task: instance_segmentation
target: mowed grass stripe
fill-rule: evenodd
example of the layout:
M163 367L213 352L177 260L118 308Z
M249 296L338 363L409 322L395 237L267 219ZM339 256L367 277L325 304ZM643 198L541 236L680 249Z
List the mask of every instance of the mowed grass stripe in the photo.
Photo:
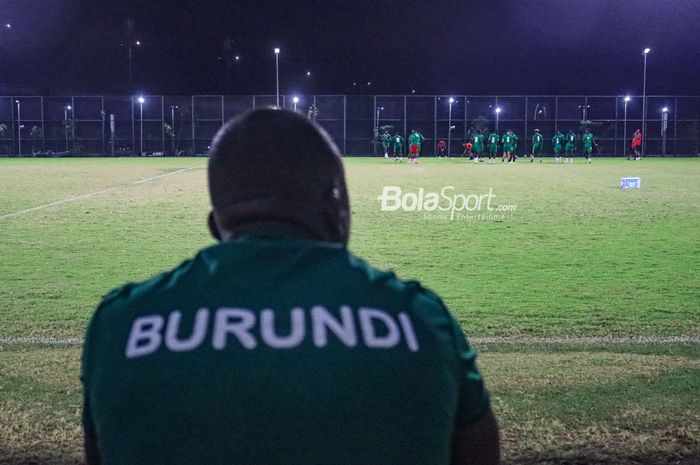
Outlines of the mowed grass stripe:
M135 181L129 184L125 184L114 186L100 190L80 195L59 200L34 207L6 214L0 215L0 220L2 220L15 217L61 204L73 202L97 195L107 193L117 189L140 184L156 180L168 176L200 168L198 167L189 167L166 173L149 177Z

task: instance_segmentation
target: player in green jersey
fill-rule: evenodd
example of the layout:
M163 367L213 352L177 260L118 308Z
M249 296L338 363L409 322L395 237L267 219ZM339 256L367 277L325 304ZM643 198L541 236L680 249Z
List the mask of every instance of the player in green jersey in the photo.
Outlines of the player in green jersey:
M209 216L209 229L218 241L171 271L142 283L125 285L106 296L91 319L85 338L82 360L86 464L172 465L213 464L394 464L439 465L471 463L494 465L499 462L498 430L483 383L463 331L438 297L414 281L402 281L393 273L375 269L349 251L350 209L340 152L323 130L305 117L289 111L264 109L251 112L225 125L214 138L208 166L208 183L213 209Z
M392 137L388 131L384 131L381 135L380 138L384 152L384 157L388 159L390 149L392 142Z
M530 156L531 160L531 164L534 160L534 156L538 156L541 164L542 161L543 137L539 129L535 129L532 138L532 148Z
M584 154L589 164L592 162L592 156L593 146L595 142L594 135L590 132L588 128L585 128L583 136L583 140Z
M508 161L510 163L514 163L513 153L514 145L516 142L516 138L512 130L507 130L503 137L501 141L503 153L502 158L502 162Z
M393 153L395 160L395 162L399 162L403 161L403 153L404 139L398 132L392 137L393 149Z
M561 159L564 145L566 137L562 134L561 130L557 130L557 134L553 137L552 141L555 158L555 163L560 164L562 160Z
M572 127L566 135L565 156L565 163L573 163L574 159L575 145L577 138L577 136Z
M511 153L510 161L515 162L517 159L517 152L519 139L516 134L512 131L511 131L514 138L512 154Z
M417 164L419 155L420 155L421 145L425 139L422 134L414 129L413 128L409 137L409 152L408 156L410 164Z
M484 144L486 138L479 128L472 136L473 145L472 149L475 155L474 157L474 161L479 162L483 160Z
M499 134L495 131L488 136L488 139L489 163L496 163L496 157L498 153L498 146L500 138Z

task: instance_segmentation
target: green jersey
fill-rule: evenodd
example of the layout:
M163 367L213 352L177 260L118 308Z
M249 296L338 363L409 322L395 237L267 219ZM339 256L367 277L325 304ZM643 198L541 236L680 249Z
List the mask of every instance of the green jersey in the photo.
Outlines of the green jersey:
M574 147L577 137L575 133L571 132L568 132L566 136L566 143L567 147Z
M421 134L417 132L409 135L409 144L412 145L417 145L419 149L421 147L420 146L425 139L422 134Z
M393 140L394 147L395 149L399 149L403 147L404 143L404 139L403 137L399 135L395 135L392 140Z
M594 138L594 135L591 133L584 133L583 137L583 141L584 145L588 147L592 147Z
M512 134L505 134L502 139L503 146L504 145L508 145L512 147L517 141L516 135Z
M473 135L473 143L474 147L482 147L485 139L485 135L478 133L477 133Z
M565 136L563 134L559 133L553 137L552 142L555 147L559 146L560 147L564 144L565 138Z
M391 135L387 133L383 133L382 135L381 133L380 139L383 145L387 147L389 146L391 141L392 137Z
M532 137L532 142L533 146L541 146L543 142L543 138L542 134L538 133L535 133Z
M489 145L497 145L499 140L499 138L498 134L494 133L491 133L488 138L488 141Z
M381 463L448 464L454 432L472 424L489 410L489 400L463 332L438 298L415 282L402 282L392 273L378 271L354 256L342 245L289 237L249 236L211 246L173 270L141 284L130 284L111 293L104 299L90 322L84 346L82 371L85 399L83 421L86 434L96 438L103 464L158 465L241 463L246 464L376 464Z

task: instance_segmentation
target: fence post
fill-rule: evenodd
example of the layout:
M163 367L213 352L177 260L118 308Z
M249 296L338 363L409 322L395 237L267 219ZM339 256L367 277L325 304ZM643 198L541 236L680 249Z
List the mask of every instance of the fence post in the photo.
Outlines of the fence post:
M344 106L343 117L343 155L347 155L347 97L345 94L343 97Z
M196 152L195 131L196 131L195 126L196 125L195 120L195 113L194 96L191 96L191 120L192 142L192 156L196 156Z

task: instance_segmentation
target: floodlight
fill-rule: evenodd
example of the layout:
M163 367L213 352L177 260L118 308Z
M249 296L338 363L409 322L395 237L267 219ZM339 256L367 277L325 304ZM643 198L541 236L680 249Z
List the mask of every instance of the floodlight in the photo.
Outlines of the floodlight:
M649 48L645 48L643 52L645 55L649 53L650 53L651 49Z
M138 103L142 104L146 101L145 100L143 96L139 96L138 99Z
M280 48L275 48L274 51L274 52L277 56L280 52Z
M236 55L235 58L236 61L239 61L240 60L240 56L238 55Z
M663 113L667 113L669 111L668 107L663 107L662 110Z
M73 109L72 108L71 105L68 105L64 108L69 111Z
M141 42L137 40L135 43L138 47L139 46L141 45Z
M496 113L499 113L503 110L499 107L497 107L495 110Z
M11 24L8 23L4 26L9 29L13 28L12 27Z
M292 100L293 100L293 104L294 102L295 104L299 102L299 97L295 96L294 96Z
M306 74L307 77L310 77L312 73L310 72L312 71L307 71Z
M452 97L449 98L449 103L452 104L450 103L454 103L455 99Z
M628 96L625 96L624 101L626 102L628 102L632 99Z

